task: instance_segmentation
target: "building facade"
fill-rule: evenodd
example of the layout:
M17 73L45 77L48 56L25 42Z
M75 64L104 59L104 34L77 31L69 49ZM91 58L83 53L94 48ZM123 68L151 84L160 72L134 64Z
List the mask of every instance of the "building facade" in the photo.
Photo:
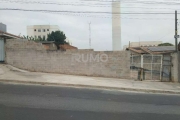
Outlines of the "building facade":
M1 23L0 24L0 31L5 32L7 32L7 28L5 24Z
M39 37L47 39L47 35L53 31L58 31L59 30L59 26L55 25L35 25L31 26L27 26L27 35L30 36L28 37L39 38Z

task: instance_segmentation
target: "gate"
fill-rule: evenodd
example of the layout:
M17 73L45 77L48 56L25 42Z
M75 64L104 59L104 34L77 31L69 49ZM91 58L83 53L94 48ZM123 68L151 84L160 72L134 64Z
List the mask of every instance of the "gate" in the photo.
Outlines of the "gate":
M162 72L162 60L163 56L161 55L157 55L146 54L142 55L132 55L131 58L131 62L130 66L131 72L131 78L136 79L138 79L139 71L140 71L142 67L144 71L143 76L143 80L161 80Z
M163 62L162 75L162 81L166 82L164 81L170 81L171 79L171 65L172 67L171 60L171 56L169 55L164 55L163 58Z
M4 42L4 40L0 39L0 62L3 62L5 57Z

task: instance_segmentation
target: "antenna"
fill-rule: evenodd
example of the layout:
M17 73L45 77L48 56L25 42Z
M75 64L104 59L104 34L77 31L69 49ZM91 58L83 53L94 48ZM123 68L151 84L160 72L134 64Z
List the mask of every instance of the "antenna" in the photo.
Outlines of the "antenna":
M89 46L91 50L91 22L87 23L89 24Z

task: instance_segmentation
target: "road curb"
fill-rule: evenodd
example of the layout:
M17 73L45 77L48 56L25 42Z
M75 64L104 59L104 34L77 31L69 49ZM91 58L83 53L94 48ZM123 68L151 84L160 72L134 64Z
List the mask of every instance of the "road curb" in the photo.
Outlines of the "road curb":
M168 94L180 94L180 91L165 90L151 89L144 89L132 88L116 87L99 86L88 85L76 84L69 84L63 83L65 84L60 83L56 83L42 82L29 81L13 80L8 80L0 79L0 82L7 83L14 83L25 84L29 84L44 85L50 85L57 86L72 87L84 88L93 89L103 89L118 90L129 91L140 92L153 93Z

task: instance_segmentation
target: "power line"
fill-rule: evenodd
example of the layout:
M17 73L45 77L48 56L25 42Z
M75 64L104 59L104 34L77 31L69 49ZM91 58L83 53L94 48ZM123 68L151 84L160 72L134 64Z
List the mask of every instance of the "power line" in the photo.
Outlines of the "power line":
M165 35L157 40L158 41L164 38L170 34L174 33L174 29L173 31L169 32Z
M176 2L178 1L174 2L175 1L164 2L150 1L139 1L131 0L133 1L123 0L125 1L121 0L116 0L119 1L122 3L134 3L147 4L162 4L171 5L175 5L180 4L180 2ZM110 0L112 1L108 0L83 0L81 1L92 2L97 2L106 3L110 3L114 1Z
M30 1L16 0L0 0L0 1L4 2L8 2L13 3L13 2L17 3L28 4L41 4L45 5L48 4L55 5L70 6L76 6L74 7L78 6L85 7L83 6L94 7L112 7L112 6L108 4L109 5L100 4L100 5L96 3L96 4L89 3L83 2L72 2L70 3L66 2L67 3L63 2L61 3L55 2L44 2ZM140 9L138 8L144 9L148 9L152 10L155 9L159 9L164 10L162 9L171 10L175 10L175 8L153 8L139 7L121 7L121 9L127 8L131 8ZM120 8L116 6L114 6L117 8ZM176 10L178 10L177 8Z
M115 17L109 16L95 15L79 14L72 14L64 13L66 14L60 13L52 13L54 14L67 15L72 16L85 17L101 18L106 18L119 19L132 19L136 20L134 19L139 20L173 20L175 19L169 18L136 18L122 17Z
M61 2L63 3L55 2L45 2L31 1L15 0L0 0L2 2L8 2L13 3L11 2L15 3L30 4L45 4L60 5L65 5L80 6L84 6L99 7L111 7L111 5L109 4L95 3L91 4L93 3L81 2L75 2L67 3ZM169 3L165 2L151 2L135 1L136 2L132 1L131 2L129 1L122 1L123 4L123 2L126 3L132 3L130 4L139 3L154 4L169 4L167 5L171 4L168 2ZM170 3L174 5L180 4L180 3L176 3L174 3L176 2ZM109 3L113 1L105 1ZM95 5L103 5L101 6L93 6ZM169 9L167 8L162 8L165 9ZM79 3L81 4L76 4ZM92 2L91 0L90 2ZM99 0L98 2L100 2ZM85 3L87 4L84 4Z
M160 12L162 13L158 12L150 12L152 13L148 12L141 13L139 12L132 12L134 13L126 12L120 12L122 13L118 12L113 12L115 13L110 12L106 12L94 11L96 12L92 11L68 11L54 10L41 10L29 9L25 9L11 8L0 8L0 10L11 11L24 11L39 12L45 12L60 13L81 13L96 14L146 14L144 15L150 14L155 15L164 14L168 15L169 13L170 15L175 13L165 12Z
M126 3L130 4L129 3L133 4L137 3L142 4L159 4L163 5L161 4L170 5L179 5L180 3L178 2L173 2L175 1L171 2L164 2L150 1L139 1L135 0L137 1L133 0L118 0L122 3ZM29 1L25 0L27 1L23 0L0 0L0 1L5 2L12 2L27 3L33 3L37 4L35 3L46 4L60 4L56 2L54 2L54 3L50 1L46 2L48 1L44 2L33 1ZM104 1L106 0L85 0L82 2L73 2L76 3L80 3L95 2L99 2L93 5L95 5L99 4L100 5L109 5L107 4L101 4L104 3L109 3L113 2L109 0ZM71 3L73 3L72 1Z
M51 14L65 15L70 16L86 17L99 18L103 18L118 19L127 19L142 20L175 20L171 18L139 18L135 17L137 18L129 17L113 17L110 15L101 15L97 14L99 15L95 15L84 13L64 13L60 12L62 13L55 12L41 11L37 11L39 12ZM36 11L30 11L31 12L38 12ZM28 11L24 11L24 12L28 12Z

